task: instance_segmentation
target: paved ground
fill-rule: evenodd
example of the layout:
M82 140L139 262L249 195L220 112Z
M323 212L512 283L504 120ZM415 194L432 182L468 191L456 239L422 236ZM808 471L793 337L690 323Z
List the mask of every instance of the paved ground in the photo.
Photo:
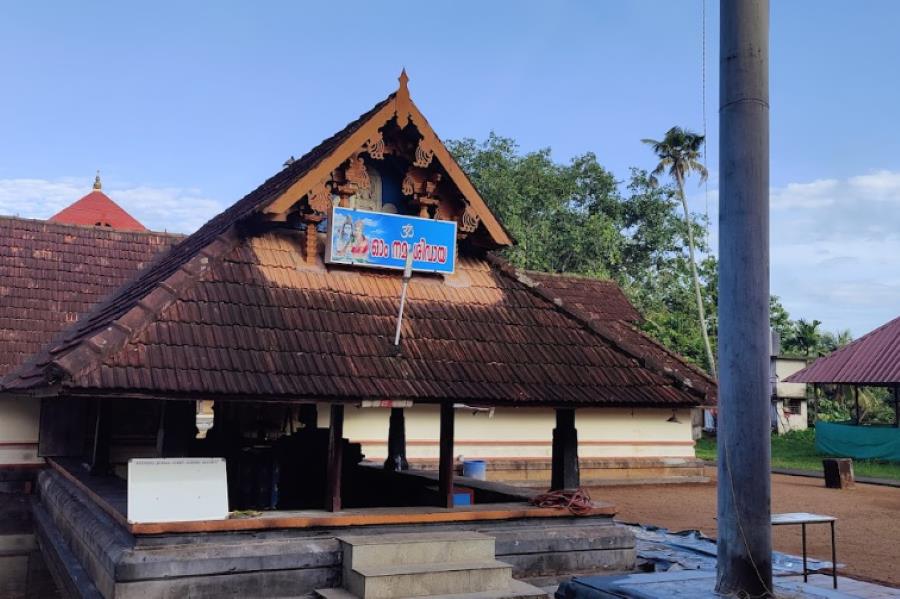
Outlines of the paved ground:
M900 488L858 484L854 489L842 490L826 489L822 480L795 476L772 475L773 496L772 509L776 512L816 512L837 516L838 561L846 565L841 574L884 583L900 588ZM610 487L590 489L594 498L613 501L619 509L617 518L623 521L659 525L673 530L698 529L710 536L716 536L716 491L714 483L704 484ZM809 555L830 561L830 542L828 526L808 526ZM773 534L775 550L801 555L800 527L776 527Z

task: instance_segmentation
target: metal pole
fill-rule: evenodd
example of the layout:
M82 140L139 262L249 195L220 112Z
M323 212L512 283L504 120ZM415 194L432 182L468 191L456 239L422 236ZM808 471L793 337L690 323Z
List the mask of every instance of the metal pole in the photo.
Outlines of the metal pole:
M401 332L401 328L408 287L412 274L413 253L411 247L408 247L405 267L402 278L402 287L400 303L394 339L394 346L399 346Z
M750 597L771 597L772 571L769 382L769 153L768 57L769 0L720 0L720 79L719 354L719 395L717 592Z

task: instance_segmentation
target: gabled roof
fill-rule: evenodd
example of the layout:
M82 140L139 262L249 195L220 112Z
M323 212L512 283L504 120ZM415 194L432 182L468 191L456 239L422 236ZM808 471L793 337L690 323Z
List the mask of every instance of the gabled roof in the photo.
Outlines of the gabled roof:
M52 353L6 380L8 390L47 386L46 375L55 376L61 394L273 400L317 400L408 399L421 402L451 401L488 405L656 406L677 407L704 404L705 396L693 385L627 351L519 279L516 273L477 257L461 257L452 282L417 276L410 286L399 353L391 343L401 282L394 272L311 269L303 265L302 240L286 230L242 239L220 260L210 262L208 267L176 282L164 292L177 298L165 303L148 296L141 314L128 315L91 340L89 349L77 348L56 358L57 370L51 368Z
M48 219L51 222L90 226L100 226L114 229L132 231L147 231L146 227L134 218L99 189L95 189Z
M823 383L873 385L900 385L900 316L830 354L816 360L812 364L788 377L784 382L797 383Z
M615 308L592 307L578 290L563 293L559 281L542 286L496 259L484 259L483 248L460 246L459 273L447 280L419 276L411 287L400 353L391 343L400 283L396 273L317 268L303 261L304 245L288 231L254 234L242 227L249 217L264 211L279 215L322 182L322 178L371 140L380 126L392 119L411 121L425 138L435 135L410 100L402 76L400 90L200 228L2 382L7 391L152 397L219 397L224 399L349 401L369 398L521 405L689 406L709 402L707 383L624 320L611 320L611 311L631 319L636 315L620 302ZM512 242L435 136L427 144L477 215L495 248Z
M74 322L102 299L133 276L160 253L175 244L182 236L150 232L134 232L64 224L10 217L0 217L0 376L7 374L44 346L59 332Z
M280 213L312 189L333 169L375 136L379 128L392 119L412 121L422 134L436 137L427 122L409 98L404 71L400 88L344 128L268 179L255 190L215 217L173 249L164 261L144 271L122 290L61 336L43 357L35 357L38 362L49 363L51 355L56 362L66 356L75 361L84 353L68 356L78 345L85 351L93 337L109 333L109 327L129 314L134 318L147 311L139 304L145 296L155 291L154 298L161 302L171 301L174 297L164 297L174 282L207 267L209 260L220 258L238 242L237 225L253 214L261 212ZM511 240L441 142L433 146L435 157L461 187L497 246L507 245Z

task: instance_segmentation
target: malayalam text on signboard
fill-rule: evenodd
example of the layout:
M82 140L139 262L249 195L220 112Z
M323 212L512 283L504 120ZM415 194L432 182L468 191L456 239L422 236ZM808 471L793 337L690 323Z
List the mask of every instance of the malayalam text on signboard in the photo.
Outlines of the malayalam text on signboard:
M332 263L399 269L404 269L408 253L412 252L413 260L412 267L414 271L452 274L454 270L456 247L456 223L452 221L441 221L416 217L338 207L334 207L328 225L328 236L325 261Z

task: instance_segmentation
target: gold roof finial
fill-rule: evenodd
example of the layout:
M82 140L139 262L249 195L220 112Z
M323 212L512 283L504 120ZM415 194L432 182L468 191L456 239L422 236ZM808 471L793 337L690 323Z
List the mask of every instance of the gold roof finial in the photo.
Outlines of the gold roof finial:
M102 186L99 168L96 173L95 179L93 185L93 189L96 190L101 190Z

